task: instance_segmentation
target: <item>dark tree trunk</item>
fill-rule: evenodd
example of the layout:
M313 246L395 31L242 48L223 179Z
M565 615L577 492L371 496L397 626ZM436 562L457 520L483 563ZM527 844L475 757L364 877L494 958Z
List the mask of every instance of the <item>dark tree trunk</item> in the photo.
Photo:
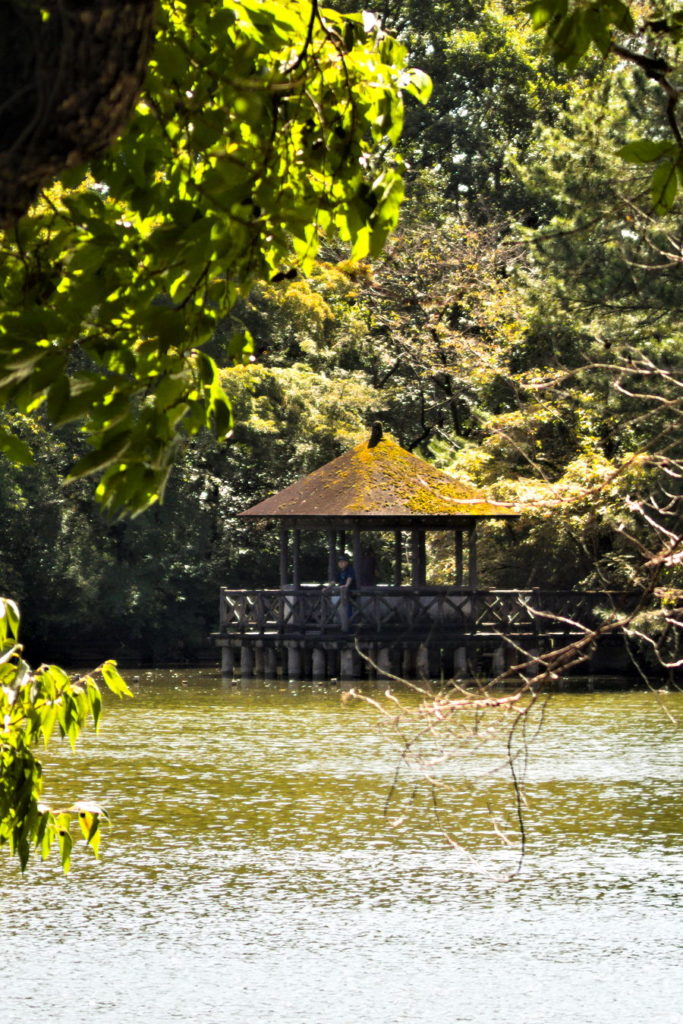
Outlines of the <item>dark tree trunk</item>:
M8 0L0 10L0 228L10 227L28 208L41 187L64 170L100 155L126 126L141 89L153 39L155 0L40 0Z

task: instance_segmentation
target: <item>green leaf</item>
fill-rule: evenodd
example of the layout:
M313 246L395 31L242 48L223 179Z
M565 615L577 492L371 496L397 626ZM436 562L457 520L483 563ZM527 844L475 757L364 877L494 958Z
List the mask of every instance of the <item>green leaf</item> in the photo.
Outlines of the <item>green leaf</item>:
M91 474L117 461L129 447L131 443L131 431L122 431L107 440L98 448L81 457L74 465L66 477L67 483Z
M529 13L534 29L540 29L546 26L556 14L558 5L552 0L537 0L535 2L525 5L524 9Z
M671 161L665 161L654 172L651 181L651 195L655 213L664 213L671 209L675 200L678 189L677 176L675 166Z
M618 155L624 160L630 163L639 164L653 162L676 150L676 145L670 141L655 141L644 139L639 139L626 144L618 150Z
M73 845L73 841L69 830L70 824L70 816L65 813L57 815L58 840L60 852L61 863L65 874L69 873L71 864L71 854Z
M18 464L25 465L30 465L34 463L34 456L32 451L28 444L15 435L0 427L0 451L12 461Z
M401 87L417 99L420 103L425 104L429 101L433 88L433 84L429 75L422 71L416 68L410 68L401 76Z
M246 364L251 361L254 353L254 340L251 331L245 330L233 333L229 340L227 348L227 355L229 360L235 364Z
M20 614L18 606L14 600L7 598L0 598L0 642L4 643L9 636L14 644L18 638L20 619Z
M111 692L120 697L126 696L130 697L134 696L118 671L116 662L112 660L108 660L102 664L101 669L102 675L105 683Z
M57 377L48 390L47 395L47 409L48 415L54 422L58 421L70 398L70 380L65 374Z

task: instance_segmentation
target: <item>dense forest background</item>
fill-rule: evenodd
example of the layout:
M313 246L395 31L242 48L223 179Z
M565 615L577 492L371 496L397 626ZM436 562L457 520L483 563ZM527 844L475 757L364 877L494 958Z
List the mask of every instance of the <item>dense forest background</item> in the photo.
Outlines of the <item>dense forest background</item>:
M234 515L347 449L379 418L402 445L501 498L523 501L526 513L514 527L491 524L482 532L481 585L629 588L640 583L648 526L638 514L638 495L661 488L661 439L668 430L667 373L681 366L681 209L654 210L647 168L618 159L618 148L666 120L657 87L636 67L608 67L597 57L571 76L554 64L523 17L498 0L398 0L385 6L385 22L409 47L411 63L431 74L435 90L429 106L411 105L402 146L409 166L401 224L380 257L354 263L343 246L327 245L310 276L288 273L258 288L223 322L210 347L234 405L237 426L229 444L218 445L207 432L187 443L162 503L134 520L108 521L96 505L87 479L64 486L60 480L85 442L76 428L52 429L40 418L4 413L35 454L33 466L3 464L0 476L0 590L20 602L33 656L71 664L110 653L155 662L197 658L216 624L218 588L272 585L277 573L276 537L271 528L239 524ZM236 328L248 328L255 341L253 361L232 365L226 342ZM306 550L305 579L323 579L327 560L311 540ZM432 550L433 580L448 579L450 554ZM663 569L660 585L674 587L677 569ZM363 9L361 4L338 2L339 9Z

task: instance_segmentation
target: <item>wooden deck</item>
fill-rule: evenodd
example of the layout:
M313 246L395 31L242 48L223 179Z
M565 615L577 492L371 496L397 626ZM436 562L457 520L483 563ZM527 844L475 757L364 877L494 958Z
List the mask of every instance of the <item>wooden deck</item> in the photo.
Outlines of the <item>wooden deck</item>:
M483 670L500 670L521 648L538 653L566 643L597 624L604 614L623 611L634 599L630 594L599 591L515 590L473 590L449 587L397 587L383 586L347 591L327 586L307 586L254 590L221 589L219 630L213 637L222 651L222 672L231 676L238 666L242 676L302 678L357 678L373 671L359 654L364 653L383 670L411 676L463 675Z

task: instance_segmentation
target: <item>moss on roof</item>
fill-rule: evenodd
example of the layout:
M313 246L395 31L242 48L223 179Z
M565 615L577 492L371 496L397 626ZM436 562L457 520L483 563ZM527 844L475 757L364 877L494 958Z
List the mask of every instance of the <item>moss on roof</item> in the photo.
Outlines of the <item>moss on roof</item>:
M452 477L402 448L390 436L384 435L375 443L364 441L314 472L242 513L246 517L312 516L321 518L371 516L393 517L514 516L518 514L510 504L490 500L486 494Z

